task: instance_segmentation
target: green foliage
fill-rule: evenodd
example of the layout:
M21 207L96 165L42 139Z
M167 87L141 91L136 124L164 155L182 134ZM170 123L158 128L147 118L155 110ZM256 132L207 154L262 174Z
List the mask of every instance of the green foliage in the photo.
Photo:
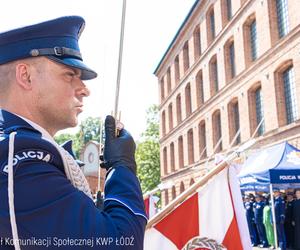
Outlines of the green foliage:
M81 139L85 145L89 141L93 140L99 142L100 136L100 130L101 120L102 119L98 118L89 117L82 121L82 122L79 127L80 127L80 136L82 137Z
M138 168L138 176L141 182L142 191L145 192L149 191L157 187L160 182L160 162L159 133L158 112L158 108L155 104L147 110L147 126L146 131L142 134L141 141L137 145L136 156L136 160Z
M79 126L79 130L80 131L75 134L68 134L64 133L54 137L55 141L59 144L61 144L65 142L65 141L72 140L73 142L73 150L77 158L79 158L80 153L83 147L88 141L93 140L98 142L99 141L100 129L101 120L102 119L98 118L89 117L84 120L83 120Z

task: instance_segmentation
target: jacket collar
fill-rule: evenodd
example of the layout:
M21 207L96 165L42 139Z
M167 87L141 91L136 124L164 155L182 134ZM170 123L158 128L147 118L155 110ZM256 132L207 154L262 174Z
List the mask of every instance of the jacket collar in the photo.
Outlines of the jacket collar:
M41 133L34 128L28 123L20 117L14 114L3 109L0 109L0 130L1 130L5 133L10 133L14 131L22 129L35 131L36 132Z
M19 116L3 109L0 109L0 133L2 132L6 134L19 130L30 130L38 134L45 139L46 139L51 142L56 144L56 143L52 137L50 136L48 132L43 129L43 128L31 121L25 118L23 119ZM61 145L61 147L62 147L72 155L75 160L75 156L72 149L72 141L68 141Z

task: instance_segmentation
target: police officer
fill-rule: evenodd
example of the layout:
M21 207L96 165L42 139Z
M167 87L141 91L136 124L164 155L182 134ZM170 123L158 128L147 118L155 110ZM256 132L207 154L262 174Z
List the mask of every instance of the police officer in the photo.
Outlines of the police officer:
M281 194L279 190L275 190L274 193L274 204L276 223L277 232L279 247L283 250L287 249L286 248L286 239L284 230L285 212L285 203L281 196Z
M136 174L136 165L134 157L135 147L133 139L124 128L117 137L114 117L108 116L105 121L104 167L108 170L105 186L105 197L102 211L96 208L87 182L71 153L56 144L53 137L57 131L77 125L77 117L82 111L84 98L88 96L89 92L83 80L93 79L98 75L83 63L78 44L79 37L84 27L84 20L77 16L68 16L6 32L0 34L0 195L0 249L53 249L57 248L64 249L142 249L146 218L141 190Z
M268 244L266 236L265 228L263 222L263 214L264 204L262 195L258 194L255 197L256 202L254 204L254 214L255 222L257 229L259 237L260 245L260 247L268 247Z
M296 189L295 192L295 199L293 204L292 219L292 223L294 226L294 247L296 250L300 250L300 236L299 238L300 232L300 189Z
M246 216L249 230L252 246L257 246L258 244L257 234L255 226L254 217L253 204L254 203L250 201L250 197L247 195L245 195L244 198L244 205L246 212Z
M292 224L292 213L294 200L294 196L293 192L287 192L287 199L285 211L285 219L284 226L286 237L287 244L287 248L293 248L294 242L294 227Z

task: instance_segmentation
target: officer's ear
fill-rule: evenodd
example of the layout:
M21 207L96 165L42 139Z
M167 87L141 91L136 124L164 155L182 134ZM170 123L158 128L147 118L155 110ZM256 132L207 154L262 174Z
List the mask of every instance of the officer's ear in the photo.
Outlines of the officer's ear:
M16 81L18 85L22 88L26 90L30 90L32 89L31 78L32 68L30 64L23 62L17 62L15 66L15 71Z

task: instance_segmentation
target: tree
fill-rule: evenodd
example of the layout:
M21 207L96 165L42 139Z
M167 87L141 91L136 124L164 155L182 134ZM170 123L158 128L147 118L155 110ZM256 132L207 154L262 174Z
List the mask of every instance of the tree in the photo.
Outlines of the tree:
M138 168L137 172L139 178L141 182L142 191L145 192L149 191L157 187L160 182L160 159L159 136L158 108L156 105L152 105L147 111L147 125L146 132L142 133L141 140L137 145L136 156L136 160Z
M81 123L79 127L80 127L80 135L82 138L80 139L84 142L82 143L85 144L91 140L99 142L100 136L100 126L102 126L102 122L100 117L89 117L84 120ZM101 132L104 133L104 131Z
M80 153L85 144L89 141L92 140L99 142L100 134L100 125L102 122L100 118L98 117L88 117L80 123L79 127L79 131L75 134L70 134L64 133L54 137L55 141L59 144L61 144L69 140L73 140L73 151L77 158L79 158Z

